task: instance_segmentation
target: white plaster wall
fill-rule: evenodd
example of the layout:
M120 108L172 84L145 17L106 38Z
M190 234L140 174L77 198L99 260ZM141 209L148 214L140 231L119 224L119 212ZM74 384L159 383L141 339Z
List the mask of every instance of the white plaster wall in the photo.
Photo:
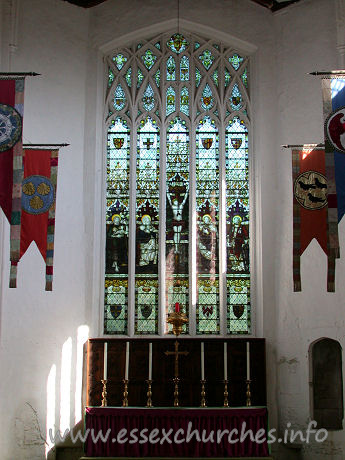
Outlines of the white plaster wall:
M292 197L291 154L289 150L279 148L280 144L323 143L323 124L321 82L319 77L311 76L307 73L317 70L330 70L338 68L337 40L335 2L327 0L306 0L275 15L275 23L277 42L277 76L278 132L276 149L278 186L276 192L276 238L277 244L275 249L276 263L276 279L275 288L277 299L277 348L279 423L281 430L285 430L287 422L292 422L292 427L304 429L310 418L308 350L311 343L320 337L329 337L339 341L344 349L344 285L343 281L345 266L343 256L336 264L336 293L327 293L327 258L318 244L314 239L301 258L302 293L293 293L292 272ZM312 444L303 446L303 458L316 460L328 458L340 460L345 456L344 431L331 432L327 441L322 445ZM344 249L344 221L339 228L341 255Z
M56 428L60 426L60 398L70 395L70 421L74 422L76 366L76 338L78 326L88 324L92 337L101 334L99 297L102 291L102 261L104 250L102 245L103 167L103 69L101 47L132 32L176 17L175 3L169 0L112 0L87 11L57 0L19 0L19 19L18 48L9 61L8 48L11 32L9 24L10 0L2 0L1 18L3 23L0 38L2 70L35 71L42 73L41 77L27 79L25 97L24 138L26 142L69 142L71 146L61 151L59 168L55 239L54 288L53 293L44 292L44 264L36 249L31 247L18 268L18 289L8 290L9 227L0 217L0 251L3 243L0 309L0 395L0 456L2 460L44 458L43 440L46 436L46 396L47 378L52 366L56 363ZM276 15L246 0L184 0L181 4L180 17L197 25L207 26L256 46L251 77L253 117L253 143L255 191L255 224L253 235L256 244L254 273L256 285L256 333L267 338L267 364L268 398L272 427L282 426L287 420L297 427L305 428L309 416L307 354L309 344L318 337L327 336L343 341L342 277L345 271L343 259L337 262L336 294L326 293L326 259L314 243L302 259L302 293L292 293L292 206L291 161L289 152L280 149L280 143L322 142L322 105L319 78L306 76L308 71L335 68L337 62L334 0L305 0ZM62 345L72 337L71 380L70 391L60 393ZM326 444L318 458L314 450L306 449L305 459L325 458L344 447L343 432L332 435L334 444Z
M78 326L85 324L85 269L87 258L84 219L84 165L83 161L87 54L89 12L57 0L22 0L18 2L18 48L12 57L9 69L8 46L10 38L9 15L12 1L2 1L3 14L1 71L37 71L43 76L26 78L23 138L26 143L67 142L71 146L60 150L56 215L54 271L53 292L45 292L45 269L44 262L36 247L32 245L18 266L18 276L17 289L9 289L9 226L2 216L3 232L1 239L3 243L2 264L2 276L0 336L0 458L4 460L31 460L45 458L47 390L47 379L52 366L56 364L56 424L59 428L61 361L62 346L68 338L72 337L72 365L67 358L65 373L71 372L70 397L72 401L68 410L74 423L74 413L76 342Z

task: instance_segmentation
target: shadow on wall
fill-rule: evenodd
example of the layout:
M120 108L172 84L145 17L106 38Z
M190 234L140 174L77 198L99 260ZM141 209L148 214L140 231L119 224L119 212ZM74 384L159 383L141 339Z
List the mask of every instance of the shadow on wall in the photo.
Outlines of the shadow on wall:
M47 398L46 415L46 424L45 455L47 459L51 460L55 459L56 449L59 445L70 446L81 445L81 440L74 444L71 439L71 430L72 434L82 428L82 406L83 359L84 357L84 343L88 340L89 334L89 327L85 325L78 326L76 341L70 337L63 343L61 354L61 359L60 376L57 375L57 364L52 364L47 380L47 389L46 394ZM72 377L72 366L75 362L75 383ZM74 350L72 343L76 344Z

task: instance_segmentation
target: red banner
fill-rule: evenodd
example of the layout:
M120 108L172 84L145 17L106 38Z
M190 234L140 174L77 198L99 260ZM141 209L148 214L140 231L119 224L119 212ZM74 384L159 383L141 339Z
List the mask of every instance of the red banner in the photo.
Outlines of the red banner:
M24 164L24 176L22 184L22 210L20 240L20 250L19 259L23 256L33 240L35 242L46 263L46 290L52 290L53 264L54 238L56 184L58 160L58 150L36 149L25 149L23 158ZM16 262L12 262L10 287L16 287Z
M22 164L21 160L22 152L22 123L23 109L24 87L24 78L10 79L0 79L0 205L9 222L16 226L20 224L20 194L19 190L22 176ZM13 237L11 228L11 242Z
M327 186L325 156L325 151L321 149L305 149L301 150L293 150L293 181L294 203L294 230L293 234L294 244L294 291L301 291L300 266L300 257L313 239L316 239L328 257L328 291L334 291L334 275L335 253L329 250L328 225Z

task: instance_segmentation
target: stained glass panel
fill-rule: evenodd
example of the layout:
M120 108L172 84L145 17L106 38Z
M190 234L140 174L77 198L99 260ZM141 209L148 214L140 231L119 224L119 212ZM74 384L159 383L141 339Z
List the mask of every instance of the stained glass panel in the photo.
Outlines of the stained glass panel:
M195 79L196 87L199 87L201 80L202 76L200 71L196 66L195 71Z
M113 104L115 109L118 111L122 110L125 107L126 101L125 93L120 83L118 85L115 90L114 95L114 99Z
M141 57L144 64L147 69L150 70L156 62L157 58L153 52L149 49L148 48L142 57Z
M118 54L112 58L112 59L116 66L118 70L121 70L124 65L127 61L128 60L127 57L120 53Z
M189 305L189 271L188 267L189 245L189 137L187 129L184 122L179 117L170 122L167 134L166 175L167 190L166 211L166 313L171 312L176 302L180 303L182 311L188 315ZM188 331L188 327L184 326L184 332Z
M169 81L175 81L176 78L175 73L176 65L175 60L172 56L169 56L168 60L167 58L167 66L166 64L167 70L167 75L166 79Z
M230 63L236 71L238 70L242 63L244 59L244 58L240 56L236 53L230 57L229 60Z
M239 110L243 105L243 100L242 95L240 91L239 87L237 83L235 83L232 90L230 98L230 105L233 110Z
M159 88L160 86L160 69L158 69L154 76L154 78L156 82L157 87Z
M245 69L241 76L242 81L245 87L248 88L248 75L247 68L245 68Z
M219 83L219 78L218 69L216 69L212 75L212 78L216 86L218 87Z
M175 98L175 90L171 87L170 86L167 90L166 95L166 114L167 116L174 112L175 112L175 105L176 107Z
M227 272L227 331L231 334L245 334L250 332L250 271L249 248L249 192L248 169L248 131L243 121L236 116L229 124L226 130L226 216Z
M154 108L155 104L155 101L154 92L150 84L148 84L144 92L142 99L144 110L149 111L150 111Z
M137 75L137 88L141 88L140 87L143 81L144 77L144 76L141 70L139 69L141 68L138 68Z
M180 81L188 81L189 79L189 60L187 56L182 56L180 63Z
M157 334L158 330L158 240L159 218L159 168L160 160L159 131L155 121L149 117L141 121L138 133L136 170L136 259L135 286L135 334Z
M225 68L224 71L224 81L225 87L228 87L231 81L232 77L229 71Z
M177 54L181 53L181 52L185 51L189 44L182 34L176 33L170 39L167 43L167 45L169 49Z
M132 69L130 66L126 73L125 77L128 87L131 87L132 83L131 77L132 75Z
M127 334L128 284L128 237L129 215L129 170L130 148L130 132L126 122L119 118L113 122L108 131L107 150L107 191L106 198L107 202L106 225L105 299L104 332L108 334Z
M200 60L206 70L209 70L215 58L212 54L210 50L206 49L199 57Z
M204 110L209 110L213 107L214 103L214 99L212 93L212 91L209 85L207 83L202 93L201 102L201 106L203 109Z
M183 87L181 91L180 102L180 111L184 113L185 115L189 116L189 92L187 87Z
M108 88L110 88L114 80L115 76L114 77L114 72L109 67L108 72Z
M218 132L214 122L209 117L205 117L199 124L196 133L196 205L197 227L197 260L196 264L197 282L197 323L196 328L197 334L219 334L220 330L219 307L219 233L218 229L219 213L219 161Z

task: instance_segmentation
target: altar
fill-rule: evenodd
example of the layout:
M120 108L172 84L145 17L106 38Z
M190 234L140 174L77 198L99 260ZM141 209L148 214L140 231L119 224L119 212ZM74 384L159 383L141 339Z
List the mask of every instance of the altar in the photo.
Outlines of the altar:
M268 420L266 396L265 340L253 338L178 338L178 348L174 337L147 339L89 339L87 346L85 431L88 435L84 445L86 458L135 458L144 456L148 458L269 458L269 447L267 442ZM104 373L107 377L104 386Z
M177 457L200 458L261 457L267 457L269 453L267 441L267 408L235 408L231 409L217 408L141 408L87 407L85 417L85 431L88 435L85 444L85 456L90 457L119 457L123 458L134 457L170 458Z

